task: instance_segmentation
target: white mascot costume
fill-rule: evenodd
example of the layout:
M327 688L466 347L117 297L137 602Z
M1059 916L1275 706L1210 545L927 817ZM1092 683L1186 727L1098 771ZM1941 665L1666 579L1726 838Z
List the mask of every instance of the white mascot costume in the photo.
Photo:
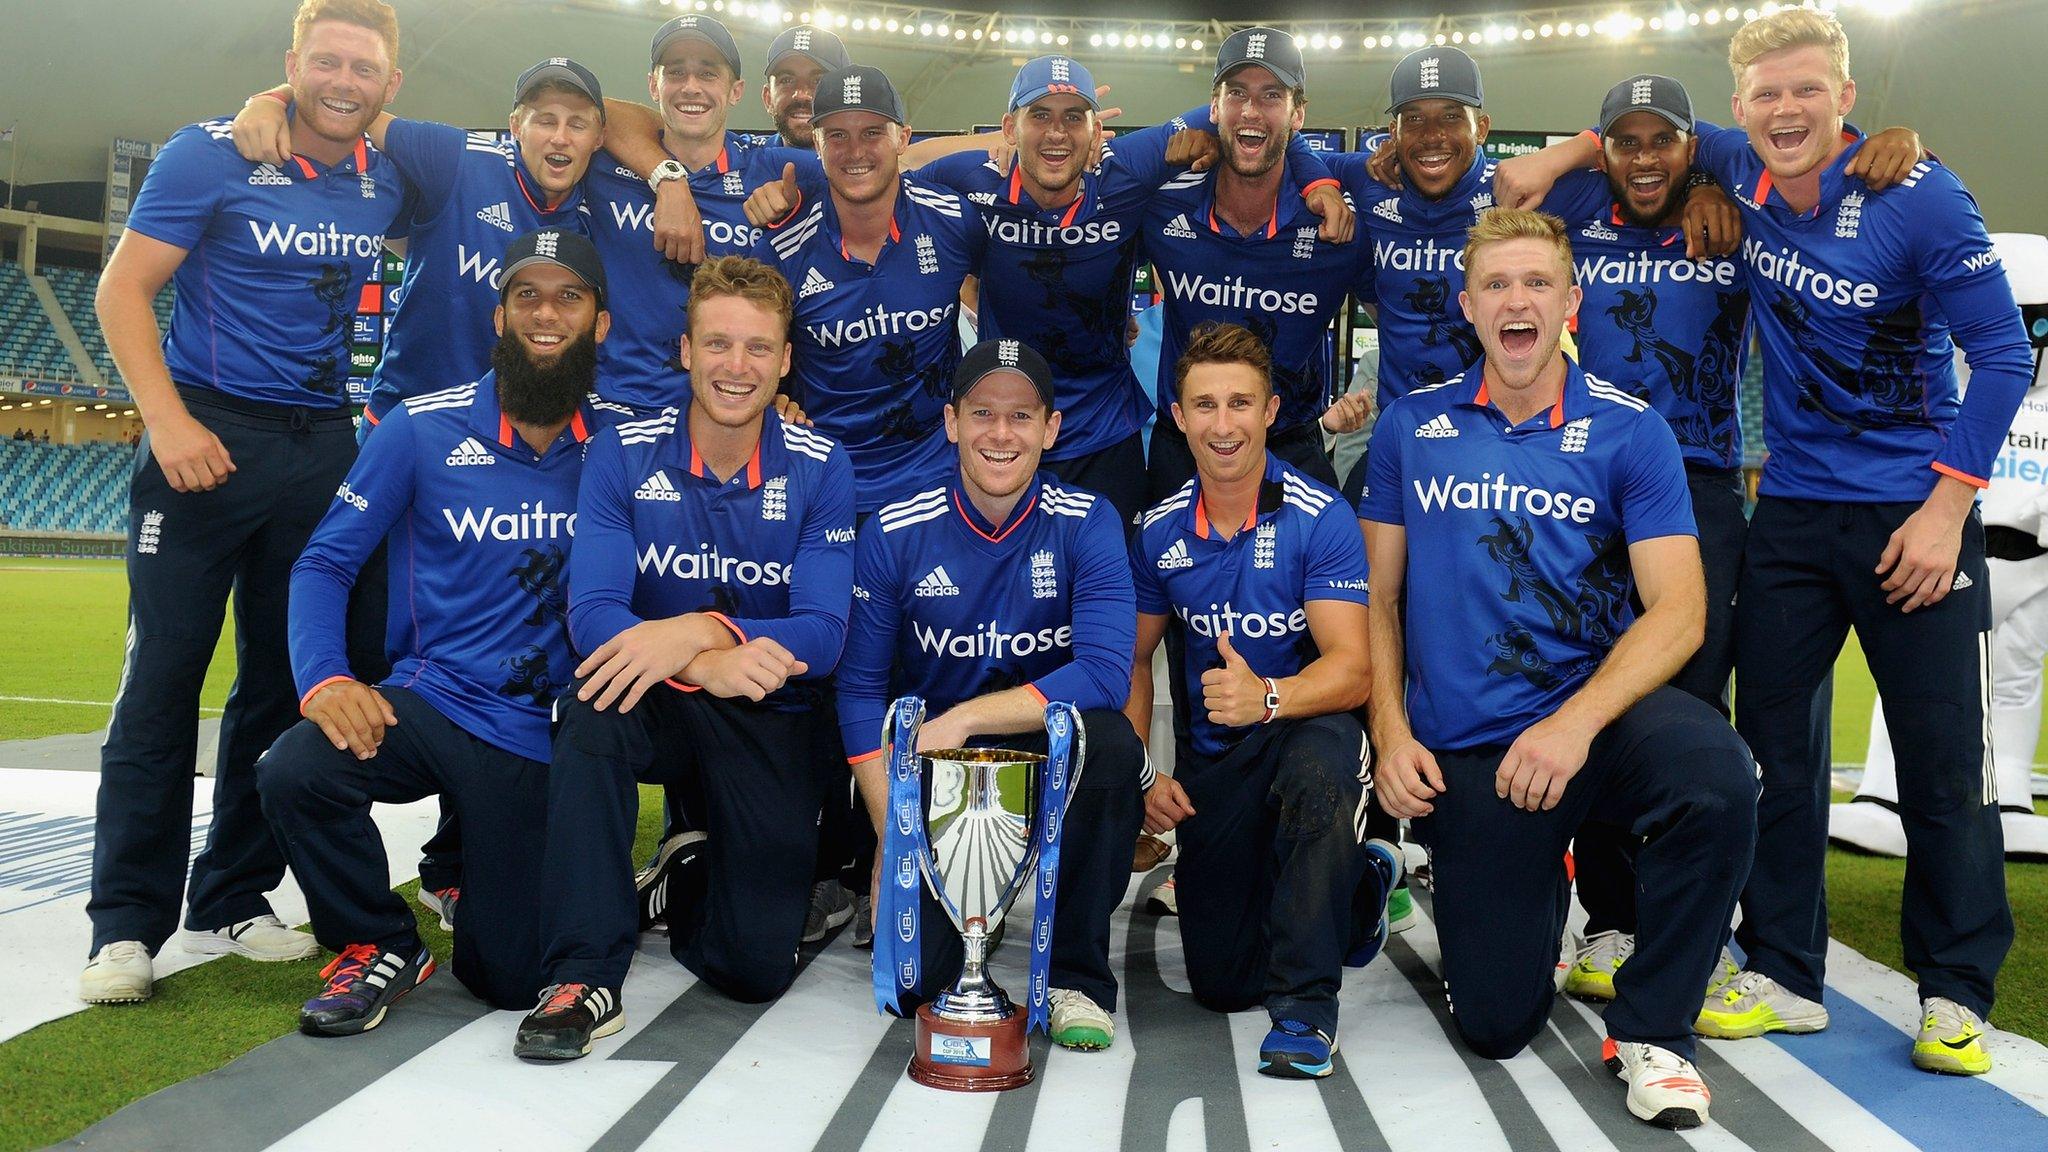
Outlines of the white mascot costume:
M1996 234L1992 237L2026 321L2036 367L2033 384L2015 417L1989 487L1981 496L1981 515L1993 539L1987 540L1989 558L1993 628L1990 642L1989 729L2007 858L2048 859L2048 817L2034 815L2030 780L2041 726L2044 659L2048 659L2048 371L2044 371L2044 350L2048 350L2048 235ZM1905 856L1906 844L1897 809L1897 767L1880 700L1873 709L1865 774L1854 801L1831 808L1830 839L1844 845L1884 855Z

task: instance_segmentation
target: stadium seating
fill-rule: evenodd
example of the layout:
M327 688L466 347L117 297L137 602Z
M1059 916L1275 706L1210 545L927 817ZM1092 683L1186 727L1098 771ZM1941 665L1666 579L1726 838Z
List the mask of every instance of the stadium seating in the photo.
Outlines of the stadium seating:
M76 380L81 377L19 266L12 262L0 262L0 371L40 378Z
M50 283L57 298L96 366L110 383L119 383L120 379L96 316L94 300L98 285L98 272L55 266L45 266L40 270ZM154 303L160 327L168 328L174 291L167 286Z
M0 440L0 527L22 530L106 534L125 533L127 514L126 484L135 449L129 445L111 442L96 442L74 445L46 445Z

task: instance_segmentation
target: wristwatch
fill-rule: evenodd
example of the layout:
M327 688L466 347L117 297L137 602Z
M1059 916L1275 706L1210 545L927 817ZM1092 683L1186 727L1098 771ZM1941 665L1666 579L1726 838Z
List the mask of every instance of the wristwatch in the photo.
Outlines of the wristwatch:
M1261 719L1261 723L1268 723L1276 718L1280 705L1276 681L1270 677L1262 677L1266 690L1263 701L1265 713Z
M661 185L669 181L687 179L689 172L679 161L672 158L660 163L653 169L648 181L650 190L658 194Z

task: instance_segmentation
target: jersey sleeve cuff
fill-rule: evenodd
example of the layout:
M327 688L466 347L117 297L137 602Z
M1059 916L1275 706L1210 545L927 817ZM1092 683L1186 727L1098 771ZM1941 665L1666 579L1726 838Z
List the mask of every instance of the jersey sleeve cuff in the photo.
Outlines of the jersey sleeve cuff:
M1301 189L1302 198L1306 199L1311 192L1323 187L1342 188L1339 183L1333 176L1311 181Z
M665 684L679 691L687 693L694 693L702 690L701 686L688 683L675 678L664 679Z
M1036 683L1026 683L1025 687L1037 701L1041 707L1049 706L1050 701Z
M848 756L848 766L857 766L872 760L880 758L883 754L883 750L878 748L857 756Z
M1980 478L1939 462L1935 461L1930 466L1937 472L1960 481L1974 488L1981 489L1988 489L1990 485L1989 479Z
M326 687L338 682L354 680L352 676L341 674L337 674L328 677L316 683L300 697L300 709L302 717L309 701Z

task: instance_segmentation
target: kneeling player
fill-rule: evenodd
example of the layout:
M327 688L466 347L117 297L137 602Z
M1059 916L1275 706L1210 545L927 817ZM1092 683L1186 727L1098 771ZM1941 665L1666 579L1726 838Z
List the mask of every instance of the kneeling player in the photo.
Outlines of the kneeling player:
M839 659L851 592L854 481L844 450L814 431L783 423L769 408L789 361L793 295L782 277L757 261L728 255L707 261L692 280L682 352L691 372L688 409L619 425L593 443L578 504L579 552L573 572L570 624L584 659L577 691L558 706L542 900L547 991L517 1031L514 1053L532 1059L574 1059L623 1026L620 993L637 933L632 858L637 781L666 785L695 842L667 857L671 948L677 959L715 988L747 1003L773 999L793 981L811 888L822 783L812 753L820 679Z
M469 385L423 394L387 411L292 571L290 647L305 720L283 735L259 762L261 804L307 897L315 937L340 955L323 974L330 982L301 1012L302 1031L341 1036L377 1027L390 1004L430 975L435 965L403 900L391 890L383 844L370 815L372 803L403 803L441 793L461 822L469 882L459 906L454 973L474 994L500 1008L525 1007L541 985L537 892L547 794L550 707L574 665L566 624L563 581L585 448L599 417L585 402L595 382L596 347L609 328L603 272L594 248L579 234L549 230L523 236L508 248L492 373ZM406 647L378 689L350 678L345 653L345 607L359 570L388 535L398 616L412 622Z
M1046 703L1064 700L1082 712L1086 754L1067 808L1051 948L1050 1032L1055 1043L1092 1050L1111 1044L1117 984L1109 963L1109 918L1128 885L1130 846L1139 828L1143 747L1121 711L1130 678L1134 606L1119 516L1107 498L1060 485L1039 464L1060 431L1051 370L1041 355L1014 339L981 342L959 363L944 416L947 437L957 445L958 466L950 483L881 509L859 536L852 628L837 683L842 737L879 835L887 804L880 739L886 708L899 695L921 696L932 717L919 730L919 750L991 744L1043 754ZM960 940L950 931L926 931L924 996L950 983L962 963ZM927 893L922 923L943 924L941 910Z
M1176 370L1174 416L1193 455L1197 476L1145 515L1131 546L1139 608L1136 662L1127 715L1148 728L1152 706L1152 657L1173 616L1184 637L1182 675L1189 700L1199 700L1173 777L1160 776L1146 793L1145 828L1155 834L1177 826L1180 853L1176 884L1189 980L1198 1003L1223 1012L1264 1005L1273 1022L1258 1056L1259 1072L1290 1078L1328 1076L1337 1047L1337 997L1346 957L1370 958L1383 935L1385 899L1400 870L1397 849L1363 837L1371 755L1355 710L1367 695L1367 570L1359 530L1339 495L1266 451L1266 432L1279 411L1267 348L1244 327L1204 324L1198 327ZM1367 916L1353 913L1363 883Z
M1665 684L1699 645L1705 620L1704 585L1685 473L1673 433L1647 402L1582 371L1559 351L1560 334L1581 300L1562 223L1539 213L1496 209L1481 217L1466 245L1463 308L1485 352L1463 375L1395 401L1375 428L1360 518L1367 522L1377 596L1371 624L1374 738L1382 756L1376 788L1388 813L1410 819L1431 853L1443 973L1459 1034L1478 1055L1502 1060L1523 1049L1545 1024L1569 899L1562 854L1583 821L1614 826L1643 839L1636 872L1640 924L1635 955L1614 977L1616 998L1606 1013L1608 1063L1629 1083L1627 1106L1639 1119L1674 1128L1704 1124L1710 1096L1692 1063L1692 1023L1750 861L1755 839L1756 769L1740 740L1710 705ZM1630 610L1631 585L1645 607L1640 619Z

